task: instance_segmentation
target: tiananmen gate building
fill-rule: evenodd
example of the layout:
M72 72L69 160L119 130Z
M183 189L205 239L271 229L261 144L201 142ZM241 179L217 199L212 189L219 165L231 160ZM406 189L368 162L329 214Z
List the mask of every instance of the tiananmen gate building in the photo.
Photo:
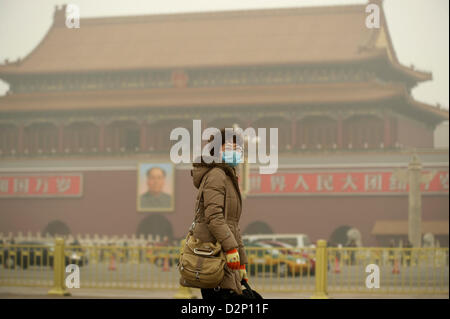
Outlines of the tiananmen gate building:
M403 65L398 61L383 13L380 28L367 29L365 5L277 9L96 18L81 18L79 30L65 27L65 7L55 9L53 25L37 47L25 59L0 64L0 78L10 85L8 93L0 99L0 232L43 232L52 223L62 224L73 234L158 234L178 239L184 236L192 220L196 190L193 186L188 163L170 166L169 151L174 142L169 139L172 128L183 127L192 131L193 119L201 120L202 128L213 127L278 128L279 146L279 169L274 175L260 175L256 166L251 166L249 192L244 202L241 229L244 233L306 233L314 241L321 238L336 242L343 231L352 226L361 232L364 245L386 245L390 239L407 238L408 186L395 179L394 170L407 167L415 148L425 171L433 176L430 182L422 185L422 208L423 230L434 234L443 246L448 246L448 150L433 149L433 132L437 125L449 118L447 110L414 100L410 91L418 84L432 79L431 73ZM173 204L167 209L139 209L141 167L166 164L168 188Z

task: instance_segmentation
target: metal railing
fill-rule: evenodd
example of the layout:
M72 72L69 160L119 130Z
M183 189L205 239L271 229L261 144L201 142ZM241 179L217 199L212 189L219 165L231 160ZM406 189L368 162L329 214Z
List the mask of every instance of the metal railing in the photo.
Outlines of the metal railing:
M361 293L448 294L449 280L449 267L448 248L341 248L327 247L326 241L318 241L316 248L304 248L246 247L248 261L247 270L252 287L259 291L292 292L308 292L317 298L324 298L330 293ZM65 245L61 238L56 241L40 245L2 244L0 248L0 286L31 286L52 287L50 293L67 294L65 283L67 265L74 264L79 266L80 288L125 289L165 289L174 290L179 288L179 273L177 267L180 247L134 246L126 247L117 245L99 246L84 246ZM375 265L379 278L379 288L370 288L367 283L369 275L378 275L366 272L368 265Z
M53 283L54 246L47 244L38 245L12 244L2 244L0 247L0 285L27 286L51 287Z
M328 291L333 292L378 293L395 294L399 293L416 294L439 293L448 293L449 273L448 248L328 248L328 261L330 268L328 275ZM375 265L379 278L379 288L368 288L367 277L375 271L371 268L365 269L370 265Z
M303 291L310 292L314 291L315 281L314 277L316 269L315 254L315 248L290 248L248 247L246 250L248 260L247 271L252 284L256 290L276 292L288 292Z

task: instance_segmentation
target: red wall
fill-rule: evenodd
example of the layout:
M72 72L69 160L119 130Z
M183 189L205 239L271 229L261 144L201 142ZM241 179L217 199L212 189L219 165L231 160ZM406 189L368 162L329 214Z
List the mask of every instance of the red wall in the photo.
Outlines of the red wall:
M430 128L427 128L424 124L413 119L407 118L399 115L396 120L396 130L397 141L401 144L405 146L415 147L422 148L433 148L434 130Z
M136 212L136 171L87 171L83 173L84 187L82 199L0 199L0 233L14 232L41 231L52 220L61 220L69 226L73 234L82 233L114 235L131 234L136 233L139 222L151 213ZM313 241L321 238L328 239L333 231L342 224L356 227L362 232L364 245L376 245L375 238L370 234L376 220L407 220L408 212L407 196L324 196L306 197L284 196L271 196L269 197L249 197L244 202L244 209L241 221L241 230L244 231L247 225L255 221L264 221L276 232L307 233ZM161 214L167 217L173 227L174 236L179 239L184 235L193 218L193 204L196 193L192 183L189 170L176 170L176 187L175 212ZM449 220L449 202L447 196L426 195L422 198L423 212L423 220Z

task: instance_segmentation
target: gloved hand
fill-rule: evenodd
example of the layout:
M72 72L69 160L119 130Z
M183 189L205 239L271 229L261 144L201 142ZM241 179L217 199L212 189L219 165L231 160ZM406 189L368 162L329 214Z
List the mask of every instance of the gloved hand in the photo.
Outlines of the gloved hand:
M248 282L248 278L246 270L245 264L241 264L243 265L240 265L240 270L241 280L246 280L244 281Z
M227 266L231 269L235 270L239 270L240 265L240 261L239 254L236 248L226 252L226 258Z

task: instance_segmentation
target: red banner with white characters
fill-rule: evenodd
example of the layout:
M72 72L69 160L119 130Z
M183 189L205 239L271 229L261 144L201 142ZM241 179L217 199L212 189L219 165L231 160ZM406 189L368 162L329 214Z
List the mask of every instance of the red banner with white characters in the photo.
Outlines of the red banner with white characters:
M19 174L0 174L0 198L22 197L80 197L82 194L82 174L76 174Z
M322 171L282 172L279 171L275 174L259 174L255 172L250 172L250 181L249 185L250 189L248 195L350 195L359 194L363 195L394 194L408 194L409 186L406 181L396 177L393 170L387 171L381 170L369 170L365 169L364 171ZM421 183L421 189L423 194L437 194L448 195L449 179L449 174L448 169L440 169L422 170L422 175L425 182Z

